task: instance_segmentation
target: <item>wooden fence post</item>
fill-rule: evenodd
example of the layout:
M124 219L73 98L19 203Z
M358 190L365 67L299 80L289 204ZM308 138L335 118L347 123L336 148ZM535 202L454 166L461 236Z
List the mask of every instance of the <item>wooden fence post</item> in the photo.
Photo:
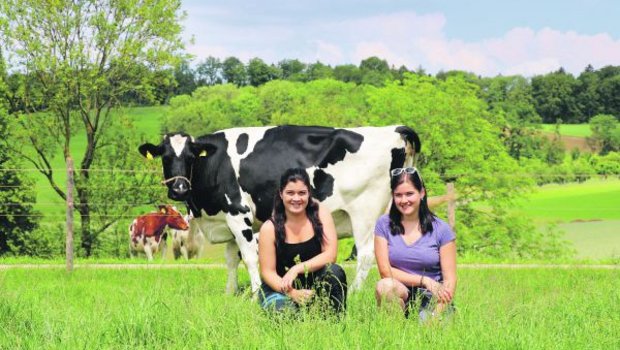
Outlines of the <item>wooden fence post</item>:
M73 196L74 182L73 175L74 169L73 161L71 157L67 157L66 161L67 173L66 206L67 204L66 213L66 268L67 272L72 272L73 268L73 232L74 226L73 213L74 209Z
M456 200L455 187L453 182L448 182L446 185L446 189L449 200L448 201L448 207L447 205L448 213L448 221L449 225L455 233L455 218L456 204Z

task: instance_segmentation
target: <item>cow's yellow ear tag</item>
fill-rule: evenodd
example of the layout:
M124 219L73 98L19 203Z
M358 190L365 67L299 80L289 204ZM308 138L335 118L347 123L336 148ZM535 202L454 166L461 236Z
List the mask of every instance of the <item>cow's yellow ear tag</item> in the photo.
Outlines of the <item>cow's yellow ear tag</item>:
M148 151L146 153L146 159L150 160L154 159L153 158L152 154Z
M206 150L204 150L198 155L201 157L206 157L207 155L207 154Z
M160 211L162 214L166 214L166 210L163 206L160 210Z

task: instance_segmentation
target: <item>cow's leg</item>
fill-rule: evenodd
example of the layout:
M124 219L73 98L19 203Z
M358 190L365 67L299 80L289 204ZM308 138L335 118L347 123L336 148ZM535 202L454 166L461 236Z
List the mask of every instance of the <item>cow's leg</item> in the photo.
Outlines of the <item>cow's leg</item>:
M160 242L161 252L161 256L162 260L165 260L167 248L167 237L163 236L165 237L162 237Z
M232 294L236 292L238 287L238 280L237 271L240 260L240 254L239 249L236 242L233 240L227 243L225 254L226 262L228 273L226 289L226 294Z
M146 255L148 260L151 261L153 260L152 252L152 248L150 242L146 242L144 245L144 251Z
M184 242L180 249L182 255L187 262L189 259L189 255L188 251L187 242Z
M202 258L204 252L205 244L205 238L201 231L194 238L194 242L196 246L196 252L195 256L197 260L198 259Z
M358 254L357 255L357 269L355 278L350 286L349 292L359 290L362 286L374 261L374 236L372 231L374 227L373 223L367 218L352 218L354 239Z
M256 296L261 284L260 276L258 268L258 246L257 241L254 237L254 233L252 229L252 217L241 215L227 215L227 223L233 235L241 253L241 257L245 264L249 274L251 282L251 290L255 298Z

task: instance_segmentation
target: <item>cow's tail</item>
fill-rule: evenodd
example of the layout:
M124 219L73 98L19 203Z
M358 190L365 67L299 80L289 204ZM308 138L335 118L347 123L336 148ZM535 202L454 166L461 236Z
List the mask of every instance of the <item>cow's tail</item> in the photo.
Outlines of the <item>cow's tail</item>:
M403 166L415 166L418 158L421 147L421 143L419 137L415 131L411 128L406 126L398 126L395 131L400 134L402 138L405 142L405 160Z

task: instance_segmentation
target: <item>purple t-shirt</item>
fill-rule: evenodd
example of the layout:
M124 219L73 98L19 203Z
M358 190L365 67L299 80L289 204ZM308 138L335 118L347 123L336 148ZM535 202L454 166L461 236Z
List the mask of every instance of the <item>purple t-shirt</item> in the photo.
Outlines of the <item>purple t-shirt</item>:
M377 221L375 228L375 235L385 238L388 243L388 249L389 261L391 266L406 272L426 276L432 278L437 281L443 281L441 270L439 252L440 247L452 241L456 238L454 233L447 223L438 218L433 221L433 231L422 235L417 241L410 245L406 245L402 235L392 235L390 231L389 222L389 217L387 214L380 217Z

